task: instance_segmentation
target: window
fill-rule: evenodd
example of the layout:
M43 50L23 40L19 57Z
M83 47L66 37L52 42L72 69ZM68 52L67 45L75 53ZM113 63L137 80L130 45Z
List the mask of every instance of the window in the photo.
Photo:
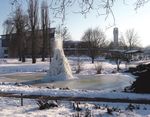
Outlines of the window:
M4 54L8 54L8 50L4 50Z
M8 41L5 39L3 39L2 42L2 47L8 47Z

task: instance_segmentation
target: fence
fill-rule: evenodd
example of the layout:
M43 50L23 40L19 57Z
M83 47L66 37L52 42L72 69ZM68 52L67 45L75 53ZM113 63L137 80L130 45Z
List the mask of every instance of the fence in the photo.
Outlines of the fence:
M139 99L137 100L138 99L133 100L135 99L131 99L121 98L123 99L117 98L119 99L115 98L111 99L109 98L105 98L99 97L95 98L87 97L77 97L65 96L67 97L63 96L53 96L37 95L27 95L20 93L22 94L7 93L0 93L0 96L3 97L9 97L16 98L20 98L21 106L23 106L23 100L24 98L33 99L37 99L41 97L43 97L50 100L54 100L67 101L83 101L98 102L105 102L120 103L128 103L143 104L150 104L150 99L144 100L146 99Z

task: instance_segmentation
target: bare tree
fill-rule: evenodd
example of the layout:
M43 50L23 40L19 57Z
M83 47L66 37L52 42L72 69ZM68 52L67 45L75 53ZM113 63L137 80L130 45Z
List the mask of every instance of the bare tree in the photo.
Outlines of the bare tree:
M36 31L38 28L38 0L29 0L28 3L28 10L29 24L31 32L31 39L32 43L31 41L32 55L32 63L36 63L36 38L37 38L36 34L37 36Z
M97 28L94 29L94 30L90 28L86 31L85 30L84 36L83 34L82 40L86 42L87 43L87 47L89 52L89 56L91 57L92 61L93 64L94 62L94 60L97 55L98 57L99 51L99 49L104 47L105 45L105 39L106 41L105 37L106 39L104 32L101 30Z
M26 29L28 22L27 15L25 15L25 14L21 8L21 5L17 4L19 5L16 5L16 8L14 12L13 11L11 17L7 19L4 23L5 27L6 25L5 32L6 34L10 43L9 44L9 49L17 48L17 54L19 58L19 61L25 62L25 43L26 41L25 34L24 34L27 28ZM15 45L14 43L15 41ZM13 38L14 37L16 38ZM14 48L11 48L12 47Z
M47 53L49 37L49 28L50 30L49 23L50 25L49 20L48 5L47 1L43 0L41 6L41 17L42 29L43 37L42 52L42 61L45 61L45 58Z
M113 15L112 16L114 20L114 24L115 22L115 16L114 16L112 8L113 8L115 2L118 2L115 0L49 0L49 6L51 10L52 10L55 17L63 19L62 20L62 21L64 20L68 10L70 11L71 7L73 10L75 6L78 9L73 11L73 12L77 13L81 13L82 15L86 15L88 13L92 10L95 10L98 14L99 15L106 15L106 20L109 15ZM134 6L133 6L135 9L136 10L142 6L143 6L150 1L150 0L134 0L131 2L130 0L130 4L134 4ZM22 0L11 0L11 4L14 5L14 3L21 1ZM127 3L128 1L126 0L122 0L123 3Z
M129 50L134 49L136 47L138 47L139 43L138 38L139 38L137 33L136 33L134 29L130 29L126 31L126 38Z
M16 31L16 37L18 45L18 51L19 61L25 62L25 44L26 46L25 41L26 43L25 39L26 40L25 36L27 24L28 20L27 21L27 16L23 14L23 12L21 8L21 6L17 6L16 10L15 11L13 21L14 19L14 24Z
M119 43L118 47L119 45L119 49L127 50L127 44L123 35L122 34L119 38L118 45Z
M61 36L64 42L65 41L71 40L71 36L69 32L67 27L64 27L60 25L56 28L56 35L61 35Z
M14 32L13 22L12 17L11 19L10 17L6 19L3 24L3 30L4 28L3 33L7 35L8 34L12 34L13 30Z

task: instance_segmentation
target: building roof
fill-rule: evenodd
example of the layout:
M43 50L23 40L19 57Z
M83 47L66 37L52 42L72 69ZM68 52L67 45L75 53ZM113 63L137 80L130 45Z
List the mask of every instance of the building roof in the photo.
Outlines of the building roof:
M129 50L124 53L126 54L131 54L138 53L142 53L142 51L140 50Z

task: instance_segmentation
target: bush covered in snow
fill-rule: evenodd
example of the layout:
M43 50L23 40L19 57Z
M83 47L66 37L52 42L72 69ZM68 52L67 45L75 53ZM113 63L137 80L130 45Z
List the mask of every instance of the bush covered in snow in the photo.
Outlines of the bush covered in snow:
M77 64L75 68L75 72L78 74L79 73L83 70L82 65L83 64L82 60L78 57L77 62Z
M40 110L47 109L51 108L58 107L58 105L55 101L51 101L47 98L43 97L40 97L37 101L37 103L39 107Z
M101 62L97 62L96 64L95 62L95 69L97 74L101 74L101 72L103 68L103 64Z
M5 59L0 59L0 64L6 64L7 62L7 60Z

